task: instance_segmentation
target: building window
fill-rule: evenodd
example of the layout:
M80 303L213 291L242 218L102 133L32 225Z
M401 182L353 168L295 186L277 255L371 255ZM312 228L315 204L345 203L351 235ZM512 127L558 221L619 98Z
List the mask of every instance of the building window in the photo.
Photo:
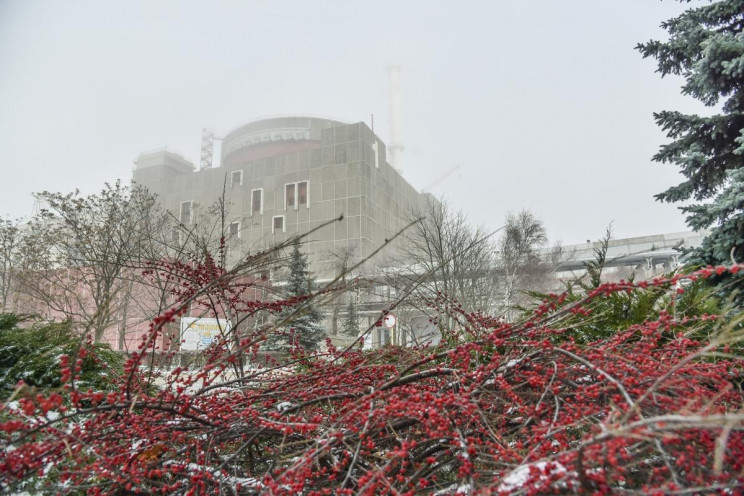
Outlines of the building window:
M284 221L284 216L274 216L273 219L272 233L281 232L285 232Z
M232 222L229 226L229 232L228 237L229 239L240 238L240 222Z
M297 198L297 203L299 207L303 205L308 206L308 181L304 181L297 183L297 191L298 189Z
M297 209L299 205L309 206L308 192L309 190L308 181L304 181L297 183L285 184L285 210L291 208Z
M390 330L386 328L380 328L379 331L380 342L380 346L385 346L390 344Z
M179 219L182 224L187 225L191 224L192 218L192 211L193 201L186 201L181 203L180 208L180 214Z
M251 215L257 214L262 215L263 211L263 189L254 189L251 193Z
M243 173L242 169L238 171L233 171L231 174L231 186L234 187L242 185Z
M296 186L296 182L291 184L285 184L285 209L292 208L296 208L295 198Z

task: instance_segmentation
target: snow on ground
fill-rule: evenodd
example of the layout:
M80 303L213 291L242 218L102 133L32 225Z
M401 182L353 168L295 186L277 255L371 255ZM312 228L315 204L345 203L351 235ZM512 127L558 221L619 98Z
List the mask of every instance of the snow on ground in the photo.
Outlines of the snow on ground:
M567 470L562 464L555 462L538 461L538 462L521 465L517 467L504 477L498 488L499 492L507 493L519 489L527 483L531 478L531 472L538 469L540 473L539 480L542 481L548 480L548 475L544 474L550 464L550 474L566 474Z

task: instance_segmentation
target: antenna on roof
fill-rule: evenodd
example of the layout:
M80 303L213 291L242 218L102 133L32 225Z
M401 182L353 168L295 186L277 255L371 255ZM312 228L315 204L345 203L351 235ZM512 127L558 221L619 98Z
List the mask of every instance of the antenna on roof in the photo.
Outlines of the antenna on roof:
M214 129L204 128L202 134L201 151L200 170L212 169L212 165L214 145L214 138L215 140Z

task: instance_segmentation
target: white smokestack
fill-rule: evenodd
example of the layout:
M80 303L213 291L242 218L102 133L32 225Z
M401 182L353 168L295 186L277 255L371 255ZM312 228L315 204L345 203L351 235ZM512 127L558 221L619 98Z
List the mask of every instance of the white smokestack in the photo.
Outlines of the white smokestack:
M388 75L388 96L390 132L390 146L388 147L390 159L390 163L402 176L402 169L400 161L400 155L404 148L400 139L400 67L393 65L387 67Z

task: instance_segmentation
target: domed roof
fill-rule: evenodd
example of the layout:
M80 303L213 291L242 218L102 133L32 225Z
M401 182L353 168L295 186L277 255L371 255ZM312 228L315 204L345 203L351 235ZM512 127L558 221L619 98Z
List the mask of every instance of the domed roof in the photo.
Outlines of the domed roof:
M262 119L240 126L226 135L222 142L222 163L233 163L286 153L298 150L319 147L322 139L322 130L345 124L335 120L304 116L291 116Z

